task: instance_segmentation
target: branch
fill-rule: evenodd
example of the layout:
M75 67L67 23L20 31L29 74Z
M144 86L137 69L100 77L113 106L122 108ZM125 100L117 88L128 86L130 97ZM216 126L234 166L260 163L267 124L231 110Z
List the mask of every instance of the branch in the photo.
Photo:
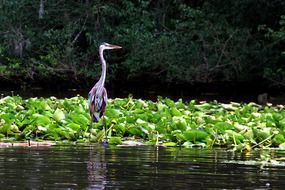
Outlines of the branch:
M271 82L272 82L274 86L280 86L278 85L282 86L285 86L285 82L275 80L271 78L266 77L266 79L267 79Z
M85 27L88 16L88 14L87 14L84 21L83 26L82 25L81 29L77 34L71 43L71 46L73 46L75 42L76 42L80 35L83 31L84 27Z
M237 31L236 29L228 38L225 42L221 51L221 53L219 57L218 61L216 65L218 66L220 63L223 55L225 55L225 50L229 41L231 40L234 35Z

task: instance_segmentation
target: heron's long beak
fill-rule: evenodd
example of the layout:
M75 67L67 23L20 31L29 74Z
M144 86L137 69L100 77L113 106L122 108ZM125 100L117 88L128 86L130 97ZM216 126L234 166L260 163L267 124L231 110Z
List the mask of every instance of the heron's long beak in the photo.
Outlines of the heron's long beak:
M114 49L119 49L123 47L116 45L115 45L111 45L111 48Z

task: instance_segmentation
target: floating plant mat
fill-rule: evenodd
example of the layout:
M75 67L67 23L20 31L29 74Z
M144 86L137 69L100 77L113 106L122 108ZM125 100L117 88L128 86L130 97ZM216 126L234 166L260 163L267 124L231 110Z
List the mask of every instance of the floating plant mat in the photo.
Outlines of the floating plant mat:
M285 150L285 110L283 106L261 106L254 103L237 103L233 102L228 104L220 103L215 101L211 102L199 102L195 101L185 102L181 100L176 101L166 98L159 97L155 102L149 100L135 99L130 97L121 99L119 98L109 100L107 107L105 119L107 128L107 137L110 144L120 144L134 146L147 145L180 146L193 147L193 146L210 148L216 146L228 147L235 149L247 149L265 147L277 147ZM90 131L90 118L86 98L79 96L63 99L58 99L54 97L46 98L34 98L24 99L18 96L8 96L0 99L0 141L20 141L28 139L36 141L56 141L60 142L64 141L77 142L99 142L104 139L103 120L98 123L93 123Z
M232 160L228 161L226 160L221 162L221 163L228 164L233 164L247 166L257 166L263 169L263 168L274 167L280 167L284 168L285 166L285 161L283 160L270 160L266 161L262 160L248 160L244 161L236 160Z

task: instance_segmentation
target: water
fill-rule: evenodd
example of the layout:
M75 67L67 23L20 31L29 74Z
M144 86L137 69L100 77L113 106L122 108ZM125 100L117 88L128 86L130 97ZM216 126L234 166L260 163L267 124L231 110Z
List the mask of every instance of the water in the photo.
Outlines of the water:
M209 93L197 93L178 91L172 91L162 90L150 91L139 88L128 90L114 90L107 88L109 98L125 98L131 95L135 98L149 99L150 100L156 101L158 96L167 97L172 99L177 100L181 98L185 101L193 100L194 99L200 101L211 101L216 100L220 102L224 102L227 103L232 101L239 102L256 102L256 94L251 95L247 94L238 94L240 95L233 94ZM16 90L0 89L0 98L6 96L11 96L18 95L24 98L37 97L49 97L54 96L58 98L70 98L75 96L80 95L87 98L88 93L90 89L65 89L67 90L55 89L51 90L51 89L34 88L27 90L22 90L20 89Z
M285 169L284 165L274 166L262 166L255 161L259 159L260 152L254 152L247 154L229 152L223 149L210 150L200 149L172 148L140 147L117 147L98 145L90 146L57 146L40 148L38 147L26 147L0 148L0 189L125 189L216 189L280 189L284 187L285 183ZM274 152L275 157L285 155L285 152Z

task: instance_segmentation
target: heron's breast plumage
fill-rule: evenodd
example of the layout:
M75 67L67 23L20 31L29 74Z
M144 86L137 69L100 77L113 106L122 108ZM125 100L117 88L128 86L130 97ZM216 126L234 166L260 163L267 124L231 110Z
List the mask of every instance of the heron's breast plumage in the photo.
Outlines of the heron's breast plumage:
M98 122L100 118L103 114L104 113L107 101L107 95L106 90L104 87L100 86L98 87L95 85L91 90L89 93L88 97L88 101L90 113L91 116L93 121Z

